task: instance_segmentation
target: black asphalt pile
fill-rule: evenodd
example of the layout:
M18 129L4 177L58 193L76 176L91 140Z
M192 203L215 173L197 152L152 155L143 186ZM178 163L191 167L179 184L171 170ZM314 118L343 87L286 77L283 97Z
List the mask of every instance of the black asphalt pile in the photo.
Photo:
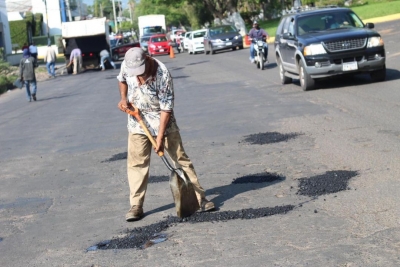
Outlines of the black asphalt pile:
M167 229L180 223L191 223L214 222L223 222L238 219L253 219L270 216L278 214L284 214L294 209L296 206L290 205L271 207L253 209L253 208L234 211L212 212L195 213L195 214L187 218L182 219L174 216L167 217L165 220L147 226L135 228L126 232L126 237L118 238L113 238L113 239L101 242L89 248L88 251L112 249L128 249L132 248L139 249L143 249L149 246L149 244L155 243L153 240L163 234L160 234Z
M127 159L127 152L122 152L124 153L119 153L114 155L110 158L101 162L102 163L107 162L111 162L119 160Z
M149 177L149 181L147 182L152 183L156 183L169 181L169 178L171 177L164 175L162 176L151 176Z
M356 171L336 170L338 171L329 171L324 174L315 176L308 178L303 178L299 179L299 188L297 194L313 197L334 193L348 189L348 183L350 179L358 175L358 172Z
M246 138L242 141L252 144L261 145L275 143L286 141L295 138L299 135L302 135L299 133L291 133L283 134L276 132L265 132L267 133L250 134L252 135L243 136Z
M266 173L261 173L239 177L233 180L232 183L233 184L238 184L257 183L262 183L266 182L268 183L276 181L280 181L285 180L285 177L279 175L275 173L274 173L264 172Z

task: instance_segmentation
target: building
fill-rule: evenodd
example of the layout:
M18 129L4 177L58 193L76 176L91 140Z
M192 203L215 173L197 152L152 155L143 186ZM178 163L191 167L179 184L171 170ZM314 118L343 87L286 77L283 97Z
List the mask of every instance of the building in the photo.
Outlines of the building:
M6 55L11 53L12 51L11 40L7 12L5 0L0 0L0 49L4 51L2 51L3 55L0 55L0 57L4 57Z
M8 21L16 20L20 20L24 18L27 11L29 11L35 14L39 13L43 14L43 27L42 31L44 35L50 34L50 36L57 35L61 35L61 23L68 21L79 20L87 16L87 5L81 2L83 0L75 0L76 6L72 7L70 5L71 0L0 0L1 1L6 2L7 10L10 20Z

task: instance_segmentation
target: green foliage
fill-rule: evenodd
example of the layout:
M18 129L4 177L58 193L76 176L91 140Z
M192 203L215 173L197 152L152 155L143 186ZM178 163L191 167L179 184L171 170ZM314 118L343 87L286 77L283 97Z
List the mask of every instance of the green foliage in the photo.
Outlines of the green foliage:
M6 62L1 59L0 60L0 94L1 94L12 88L12 83L16 80L18 76L16 75L17 71L17 67L10 66L8 62Z
M363 20L373 18L396 14L400 13L400 1L390 1L386 2L369 4L364 6L351 7L354 12ZM369 0L369 3L371 3L371 0Z
M27 32L28 28L31 28L31 22L27 20L22 20L18 21L10 21L9 23L11 39L11 43L14 44L18 44L20 48L26 43L28 43L28 34Z
M121 31L127 31L131 30L133 26L131 22L127 21L125 21L121 22L118 26L118 29Z
M315 5L315 6L319 7L330 6L328 5L342 6L344 5L344 1L342 0L316 0L318 1L307 0L311 2L310 5L313 1Z
M43 33L42 29L43 21L43 14L39 13L35 13L34 18L34 25L33 36L41 36Z

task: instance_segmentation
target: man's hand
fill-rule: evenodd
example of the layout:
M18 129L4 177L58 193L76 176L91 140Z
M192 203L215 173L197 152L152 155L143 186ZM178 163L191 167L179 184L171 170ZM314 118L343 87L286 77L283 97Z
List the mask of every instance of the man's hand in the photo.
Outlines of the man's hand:
M164 152L164 141L163 136L157 136L157 137L156 141L157 145L155 148L154 146L154 150L157 154L160 151Z
M125 99L121 99L119 103L118 102L118 107L121 111L125 112L125 109L128 108L128 101Z

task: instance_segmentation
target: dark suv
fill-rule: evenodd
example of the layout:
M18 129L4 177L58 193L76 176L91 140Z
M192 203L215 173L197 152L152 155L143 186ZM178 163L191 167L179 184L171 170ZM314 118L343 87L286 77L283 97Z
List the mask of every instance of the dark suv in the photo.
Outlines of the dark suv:
M332 7L305 11L285 15L281 20L277 29L275 40L275 53L282 84L292 83L292 79L299 79L302 89L306 91L314 88L316 79L345 74L353 74L365 72L369 73L373 81L382 81L386 78L385 55L384 43L379 33L375 31L373 22L365 24L351 9Z

